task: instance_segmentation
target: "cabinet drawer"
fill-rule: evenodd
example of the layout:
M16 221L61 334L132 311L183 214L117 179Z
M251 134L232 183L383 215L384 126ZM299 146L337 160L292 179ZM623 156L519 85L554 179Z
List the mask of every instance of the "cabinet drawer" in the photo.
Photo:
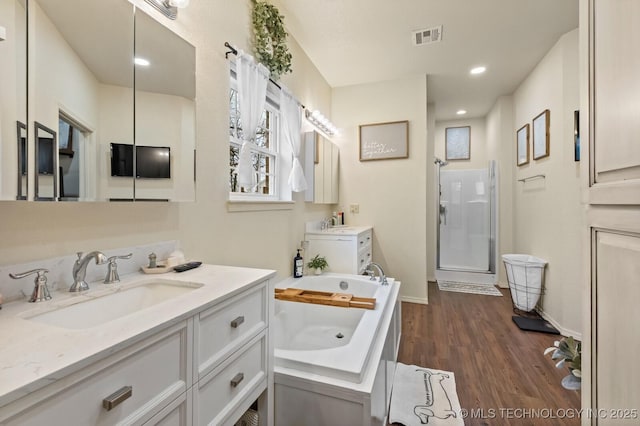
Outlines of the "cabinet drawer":
M367 231L363 232L358 235L358 251L366 246L371 246L372 242L372 234L371 229Z
M191 372L189 371L191 355L188 348L188 321L179 326L175 326L96 363L34 393L27 397L37 401L19 414L7 420L6 425L98 425L125 425L142 424L186 391L191 384ZM109 410L103 407L103 401L109 398L117 400L112 394L127 387L131 387L130 397L126 394Z
M359 252L358 259L358 274L363 274L366 267L372 260L371 250L370 247L368 249L361 252Z
M192 389L189 389L188 391L182 394L143 425L146 426L188 426L192 425L192 396L191 398Z
M194 423L200 425L208 424L216 425L236 420L228 418L235 410L249 395L257 390L261 392L266 387L267 373L267 351L266 332L263 332L230 358L226 360L210 373L203 378L194 389Z
M195 353L196 358L194 376L194 381L209 373L219 363L260 332L267 327L267 286L265 282L214 307L201 313L195 325L196 346Z

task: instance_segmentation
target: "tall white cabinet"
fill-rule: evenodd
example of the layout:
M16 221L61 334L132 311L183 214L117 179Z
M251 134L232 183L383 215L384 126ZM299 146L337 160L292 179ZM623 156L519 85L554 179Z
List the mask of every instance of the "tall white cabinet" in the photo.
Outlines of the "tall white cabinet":
M587 203L587 227L584 238L589 267L585 274L588 278L584 299L587 312L583 345L583 373L582 406L600 415L582 417L582 425L638 424L638 411L640 398L640 370L637 366L637 355L640 351L640 311L637 306L640 296L640 81L640 31L640 2L625 0L580 0L581 53L585 53L581 67L581 115L590 120L581 120L582 149L589 153L583 157L583 175L589 178L584 183L584 198Z

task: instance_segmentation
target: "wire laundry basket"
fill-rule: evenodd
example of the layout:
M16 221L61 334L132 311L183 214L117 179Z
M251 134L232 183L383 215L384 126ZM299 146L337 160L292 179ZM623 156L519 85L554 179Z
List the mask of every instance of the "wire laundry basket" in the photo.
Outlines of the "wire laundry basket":
M537 304L543 291L542 285L544 276L544 271L547 261L530 255L522 254L504 254L502 258L505 267L511 295L514 308L526 312L531 312Z

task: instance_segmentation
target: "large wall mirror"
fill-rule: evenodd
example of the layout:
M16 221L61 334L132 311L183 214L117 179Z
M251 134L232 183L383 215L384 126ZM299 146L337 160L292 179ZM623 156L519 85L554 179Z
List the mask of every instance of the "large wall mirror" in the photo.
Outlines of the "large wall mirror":
M137 9L135 19L136 23L135 32L135 143L136 160L134 166L136 179L134 183L136 200L159 200L186 201L195 199L195 47L184 40L143 12Z
M0 0L0 25L8 30L6 40L0 42L0 198L6 200L26 199L41 201L194 201L195 194L195 48L126 0ZM29 97L27 102L27 74L29 83Z
M304 133L305 147L305 176L307 180L308 188L305 194L305 201L312 202L318 204L337 204L339 199L339 147L316 131Z
M28 162L27 139L27 123L26 84L27 80L26 55L26 38L27 18L25 0L0 0L0 31L4 33L4 37L0 37L0 200L26 199L27 189L27 166Z
M29 23L30 118L40 126L58 134L54 160L55 172L51 175L58 181L54 184L34 186L34 200L85 201L101 201L116 198L133 199L133 179L124 181L111 178L109 143L114 142L133 143L134 131L133 85L134 81L132 60L134 49L134 7L125 1L75 0L34 0L29 5ZM42 157L44 151L40 149L36 157L36 164L48 161ZM39 172L36 178L41 182L45 176ZM50 193L51 188L57 188L55 195Z

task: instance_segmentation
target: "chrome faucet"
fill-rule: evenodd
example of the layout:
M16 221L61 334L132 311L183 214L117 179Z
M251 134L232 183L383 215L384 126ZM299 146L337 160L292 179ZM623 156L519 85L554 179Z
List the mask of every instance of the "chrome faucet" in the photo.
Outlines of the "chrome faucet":
M78 257L73 267L72 273L74 281L69 290L71 292L79 292L88 290L89 286L85 281L86 269L90 260L95 259L96 264L103 264L108 261L107 257L102 253L98 251L92 251L82 258L83 252L77 252Z
M46 274L49 270L42 268L38 268L30 271L17 274L9 273L9 276L14 279L20 279L33 274L37 274L37 275L34 281L34 288L32 293L29 299L29 302L39 302L48 300L52 299L47 285L47 278Z
M108 263L108 269L107 274L104 281L104 284L110 284L115 283L120 281L120 279L117 270L117 266L116 259L129 259L132 257L132 253L131 253L127 255L120 255L112 256L107 259Z
M370 268L374 268L377 269L379 278L381 285L388 285L388 282L386 277L382 268L379 264L372 262L371 262L366 266L365 271L365 273L370 276L370 280L376 281L375 280L375 271Z

